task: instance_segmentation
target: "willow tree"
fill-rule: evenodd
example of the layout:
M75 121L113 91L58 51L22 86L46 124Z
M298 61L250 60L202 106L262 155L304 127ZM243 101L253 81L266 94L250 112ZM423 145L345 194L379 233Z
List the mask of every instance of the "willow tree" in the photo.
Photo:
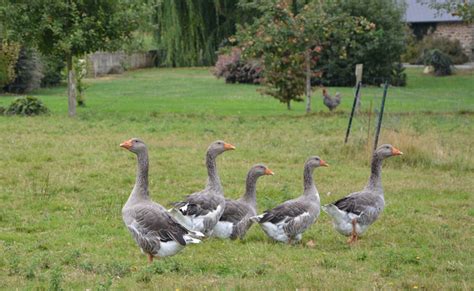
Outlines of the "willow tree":
M123 43L131 39L132 33L137 29L140 22L140 1L133 3L127 0L11 0L3 0L4 4L0 8L0 17L4 19L4 23L6 30L7 38L16 40L28 45L35 45L45 56L61 56L67 64L68 78L68 111L70 116L74 116L76 112L76 93L74 73L72 66L73 57L82 55L99 50L111 50L120 48Z
M216 51L220 44L224 42L227 37L235 33L235 23L246 21L253 13L244 13L236 0L163 0L157 2L155 14L156 30L156 35L159 49L162 53L162 64L168 66L188 66L213 65L216 59Z

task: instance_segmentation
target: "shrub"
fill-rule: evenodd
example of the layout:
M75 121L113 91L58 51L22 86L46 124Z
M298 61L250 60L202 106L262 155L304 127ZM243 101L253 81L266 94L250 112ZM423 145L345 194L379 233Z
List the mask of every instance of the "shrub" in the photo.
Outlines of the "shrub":
M451 70L452 63L451 58L447 55L441 51L437 49L432 49L434 50L427 51L424 55L424 61L425 65L430 65L434 67L434 73L436 76L440 76L451 75L452 73L452 68Z
M15 79L15 65L18 59L20 49L20 45L16 43L12 43L5 41L1 41L0 44L0 91L6 85L11 82Z
M241 58L241 49L234 47L230 53L226 53L220 54L214 68L213 73L217 78L223 77L227 83L243 83L260 84L262 76L262 70L260 62L256 60L250 60L246 61Z
M468 56L464 53L463 49L459 40L452 40L448 38L444 37L436 37L432 35L427 35L429 36L424 37L421 41L412 43L407 47L407 51L404 56L404 61L414 64L423 64L425 58L424 53L431 50L436 49L447 55L451 58L453 64L463 64L469 60Z
M364 17L369 25L375 24L373 33L354 33L349 37L350 45L346 47L347 54L340 55L340 46L345 46L346 41L336 38L328 46L323 48L321 58L318 63L318 69L323 70L322 83L327 86L353 86L355 83L355 65L359 63L364 64L363 83L368 84L378 84L383 83L385 79L390 79L392 74L393 64L399 62L401 55L405 49L404 36L404 25L402 20L404 13L404 8L400 1L384 0L369 0L365 1L353 0L348 0L344 1L340 1L338 8L328 12L333 14L347 13L352 16L359 17Z
M42 65L40 60L39 55L36 51L30 48L22 47L20 51L18 60L15 67L15 71L16 77L12 83L8 84L5 88L6 91L14 93L22 93L29 92L40 87L42 76L43 78L42 69Z
M40 100L34 97L30 96L20 98L16 98L10 105L7 109L6 112L7 115L24 115L28 116L37 115L48 113L49 110L47 108Z
M404 73L405 69L401 63L395 63L392 68L391 85L398 86L406 86L406 82L407 76L405 72Z
M48 87L58 85L63 79L63 71L65 67L65 62L63 57L56 55L51 55L47 56L41 55L41 59L43 66L43 72L44 76L41 80L41 87Z

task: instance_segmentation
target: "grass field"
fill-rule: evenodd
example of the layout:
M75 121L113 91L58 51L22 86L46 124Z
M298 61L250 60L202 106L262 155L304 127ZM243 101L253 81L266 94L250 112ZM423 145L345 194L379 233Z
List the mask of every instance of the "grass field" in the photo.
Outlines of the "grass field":
M167 258L148 265L123 224L120 211L133 187L136 163L134 155L118 147L119 142L131 137L141 137L149 146L151 195L154 200L165 205L203 187L205 182L204 153L209 143L217 139L223 139L237 146L237 150L220 156L218 165L226 196L235 198L243 194L246 171L255 163L264 162L275 172L275 176L261 178L256 189L260 212L302 192L302 165L309 155L319 155L332 166L315 170L315 180L324 204L364 187L369 173L369 152L365 140L370 115L372 126L375 117L364 112L372 101L375 108L382 92L381 88L364 88L363 111L354 121L354 133L348 145L342 144L352 99L353 88L338 88L343 94L343 103L335 114L328 114L322 104L319 92L315 93L314 113L305 116L302 103L296 104L291 112L275 100L261 95L251 85L230 85L214 78L207 69L152 69L130 72L123 75L87 81L87 107L78 109L78 118L68 119L65 87L34 91L52 111L51 115L31 118L0 117L0 255L0 289L7 289L194 289L429 289L474 289L474 77L472 72L441 78L422 75L418 70L409 70L409 85L404 88L390 88L380 143L396 144L406 155L386 160L383 172L386 206L384 213L355 246L350 247L333 229L327 215L323 213L315 225L305 233L302 245L289 246L270 242L257 225L253 226L244 241L224 241L213 239L187 248L175 257ZM0 96L0 107L9 104L14 96ZM314 248L306 245L310 239L315 242Z

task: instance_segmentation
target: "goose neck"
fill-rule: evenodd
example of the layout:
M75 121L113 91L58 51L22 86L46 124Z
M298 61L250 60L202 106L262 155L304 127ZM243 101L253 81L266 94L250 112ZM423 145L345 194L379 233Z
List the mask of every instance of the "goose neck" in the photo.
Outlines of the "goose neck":
M383 159L379 158L377 155L373 155L372 161L371 164L371 173L366 189L373 190L377 190L382 189L382 184L381 175Z
M314 168L308 165L306 165L304 169L304 176L303 174L304 182L304 195L312 197L317 195L318 193L313 178L313 174Z
M246 179L246 190L244 196L242 197L244 201L250 205L255 208L256 206L256 185L258 177L250 172L249 172Z
M218 175L216 161L216 156L210 152L207 152L206 159L206 165L208 173L208 179L207 188L210 189L216 190L217 192L221 192L222 188L220 179Z
M134 198L142 198L149 199L148 186L148 175L149 163L148 154L146 148L137 154L137 165L136 182L131 195L136 197Z

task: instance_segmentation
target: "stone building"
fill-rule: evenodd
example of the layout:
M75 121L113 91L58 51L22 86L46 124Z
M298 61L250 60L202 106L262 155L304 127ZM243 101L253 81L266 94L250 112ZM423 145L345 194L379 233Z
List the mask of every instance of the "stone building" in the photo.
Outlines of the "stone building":
M458 17L442 11L437 11L419 3L417 0L406 0L407 7L406 8L405 21L409 24L417 38L420 39L426 34L431 33L435 36L445 37L459 40L467 56L472 60L474 60L474 24L468 24Z

